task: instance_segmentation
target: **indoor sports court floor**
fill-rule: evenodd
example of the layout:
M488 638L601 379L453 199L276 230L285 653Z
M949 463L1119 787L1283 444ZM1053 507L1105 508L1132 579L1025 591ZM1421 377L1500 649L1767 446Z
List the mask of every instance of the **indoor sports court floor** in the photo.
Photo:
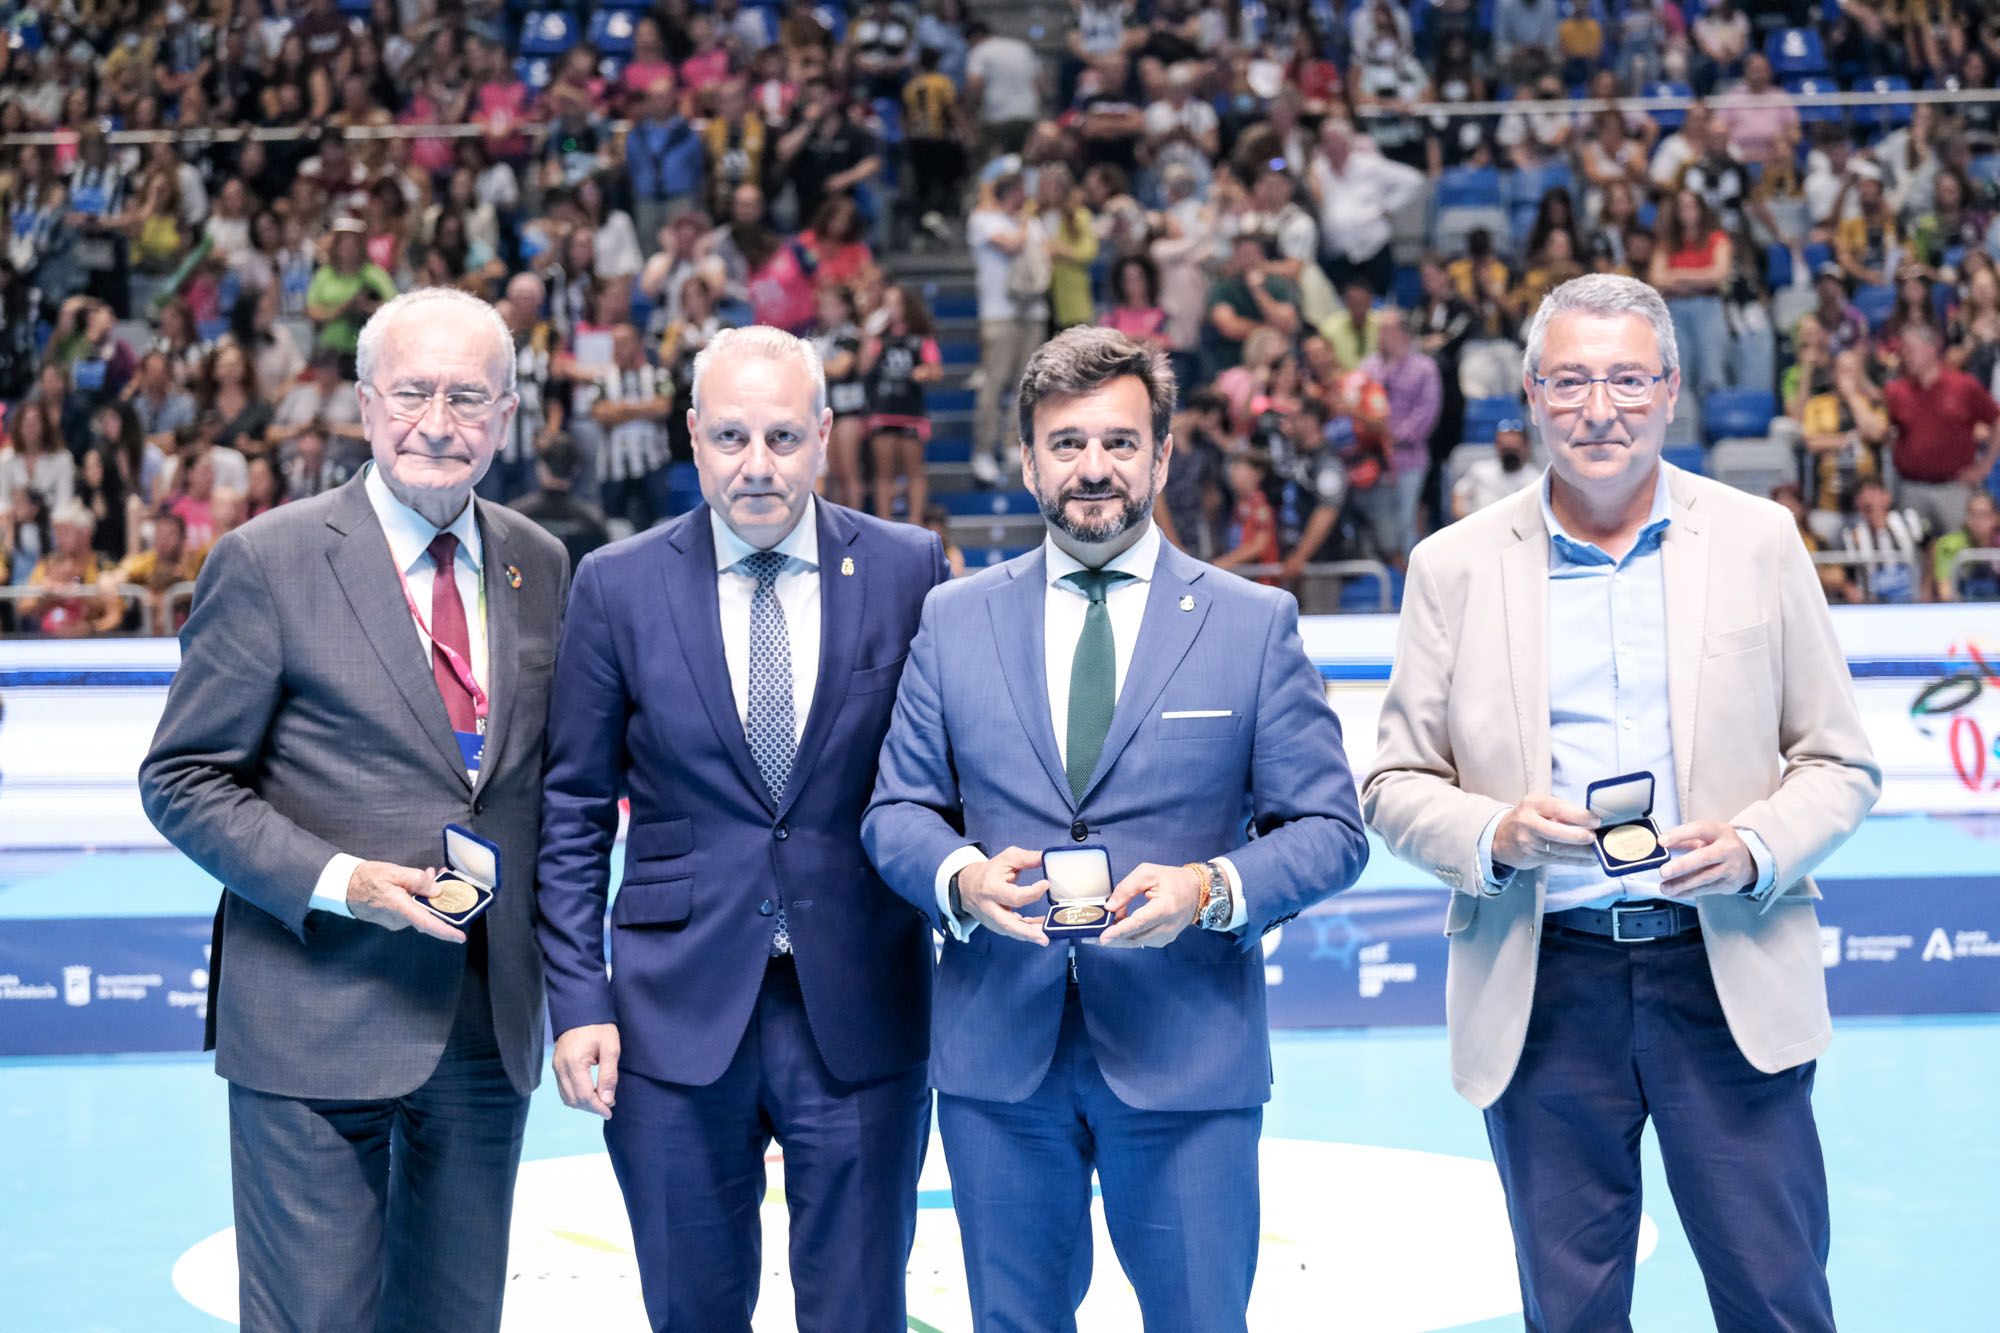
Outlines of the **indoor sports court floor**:
M1502 1203L1477 1114L1449 1091L1441 1031L1387 1030L1276 1035L1277 1092L1266 1119L1263 1247L1253 1329L1375 1331L1520 1326ZM234 1299L223 1086L198 1056L0 1060L0 1327L15 1333L170 1333L224 1328L233 1322ZM1997 1327L1989 1266L2000 1227L2000 1143L1992 1129L2000 1095L2000 1019L1846 1021L1820 1071L1817 1101L1832 1183L1834 1290L1844 1329L1948 1333ZM643 1329L624 1220L594 1122L563 1107L546 1081L531 1115L515 1220L507 1330ZM1710 1328L1697 1271L1651 1147L1635 1326L1646 1331ZM969 1329L942 1157L932 1145L911 1282L912 1329ZM1099 1227L1097 1280L1081 1324L1090 1333L1138 1328L1136 1312ZM789 1329L779 1194L767 1202L767 1277L757 1330Z

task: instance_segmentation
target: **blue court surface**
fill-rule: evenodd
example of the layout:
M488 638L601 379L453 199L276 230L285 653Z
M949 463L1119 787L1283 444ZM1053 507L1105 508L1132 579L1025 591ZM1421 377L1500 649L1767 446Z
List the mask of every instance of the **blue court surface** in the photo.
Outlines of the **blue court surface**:
M1275 1095L1265 1118L1262 1255L1250 1326L1260 1332L1518 1328L1520 1310L1505 1214L1478 1113L1450 1090L1443 1031L1431 1026L1277 1031ZM0 1333L161 1333L232 1326L234 1278L224 1086L198 1054L0 1058ZM1818 1073L1816 1101L1832 1189L1834 1295L1844 1330L1946 1333L2000 1328L1986 1266L2000 1232L2000 1015L1845 1017ZM594 1119L563 1107L546 1079L531 1114L514 1220L506 1330L644 1329L624 1213ZM168 916L193 928L185 949L200 949L217 886L169 852L0 855L0 925L24 931L67 920L80 930L137 931ZM1829 914L1863 896L1912 902L1938 892L1990 923L2000 820L1872 819L1823 871ZM1634 1326L1673 1333L1713 1327L1699 1274L1650 1143ZM943 1154L932 1144L909 1286L913 1329L957 1333L970 1327ZM782 1178L775 1155L766 1210L761 1332L792 1328L784 1255ZM1141 1325L1099 1220L1096 1280L1079 1322L1085 1333L1124 1333ZM1987 976L1992 957L1918 963L1922 929L1880 981L1899 991L1911 978ZM1417 878L1379 850L1355 897L1405 891ZM32 1033L0 1031L0 1046L32 1049ZM23 1023L27 1007L0 1004L0 1024ZM1879 939L1848 939L1849 962ZM56 1004L49 1018L99 1012ZM1861 974L1843 961L1829 982Z
M1259 1330L1495 1330L1520 1326L1505 1221L1478 1114L1448 1090L1442 1032L1427 1030L1277 1034L1277 1091L1266 1120L1264 1245L1252 1327ZM166 1333L227 1327L209 1312L233 1303L224 1089L201 1058L157 1056L0 1062L0 1136L8 1166L0 1187L0 1326L18 1333ZM1832 1183L1834 1292L1844 1329L1987 1331L1997 1326L1987 1268L2000 1230L2000 1154L1991 1119L2000 1098L2000 1021L1932 1019L1846 1022L1821 1066L1816 1098ZM530 1121L515 1228L508 1330L643 1329L616 1193L593 1120L564 1108L545 1082ZM1699 1275L1649 1144L1647 1258L1640 1264L1634 1325L1646 1331L1711 1328ZM933 1145L911 1286L914 1327L968 1329L940 1154ZM1097 1280L1081 1326L1086 1330L1138 1329L1132 1306L1100 1230ZM767 1202L767 1279L757 1329L790 1329L782 1270L782 1203Z

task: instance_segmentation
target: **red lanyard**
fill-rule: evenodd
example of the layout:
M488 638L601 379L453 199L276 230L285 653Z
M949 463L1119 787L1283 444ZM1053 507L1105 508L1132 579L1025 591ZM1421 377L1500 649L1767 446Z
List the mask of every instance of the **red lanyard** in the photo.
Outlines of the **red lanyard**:
M408 608L423 636L445 660L453 675L472 697L477 728L483 735L489 713L489 698L478 682L468 662L455 650L435 637L430 631L428 623L419 610L408 581L402 570L398 569L397 573ZM481 602L483 615L483 588Z

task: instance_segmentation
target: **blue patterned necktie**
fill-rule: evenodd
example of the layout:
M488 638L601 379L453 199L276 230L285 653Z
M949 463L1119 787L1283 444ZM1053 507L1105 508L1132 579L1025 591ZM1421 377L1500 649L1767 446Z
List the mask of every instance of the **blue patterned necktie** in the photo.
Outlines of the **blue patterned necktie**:
M795 755L796 739L791 651L784 611L775 589L790 557L774 551L761 551L742 558L735 567L756 580L750 611L748 690L746 733L753 760L774 804L781 801ZM771 948L773 955L792 952L784 909L779 906Z

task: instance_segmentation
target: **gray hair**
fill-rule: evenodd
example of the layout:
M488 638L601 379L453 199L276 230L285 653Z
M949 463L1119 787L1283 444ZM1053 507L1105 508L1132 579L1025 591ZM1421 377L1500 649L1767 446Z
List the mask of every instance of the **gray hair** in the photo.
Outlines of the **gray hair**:
M495 306L471 294L454 288L433 286L414 289L396 296L378 308L360 330L356 350L356 377L362 383L371 382L383 339L390 324L403 313L428 304L441 304L476 313L492 331L495 339L495 359L503 368L501 393L513 393L516 387L517 370L512 331Z
M1561 283L1540 302L1528 326L1525 341L1525 364L1531 373L1540 374L1540 361L1549 324L1557 314L1574 312L1603 317L1635 315L1647 320L1654 332L1661 356L1663 374L1672 375L1679 369L1678 347L1673 324L1666 303L1655 288L1638 279L1610 273L1592 273Z
M752 325L724 330L715 335L697 354L692 366L690 400L693 412L700 416L702 388L707 372L717 358L735 354L774 361L797 360L808 370L813 385L812 416L816 426L827 405L827 389L822 359L813 343L772 326Z

